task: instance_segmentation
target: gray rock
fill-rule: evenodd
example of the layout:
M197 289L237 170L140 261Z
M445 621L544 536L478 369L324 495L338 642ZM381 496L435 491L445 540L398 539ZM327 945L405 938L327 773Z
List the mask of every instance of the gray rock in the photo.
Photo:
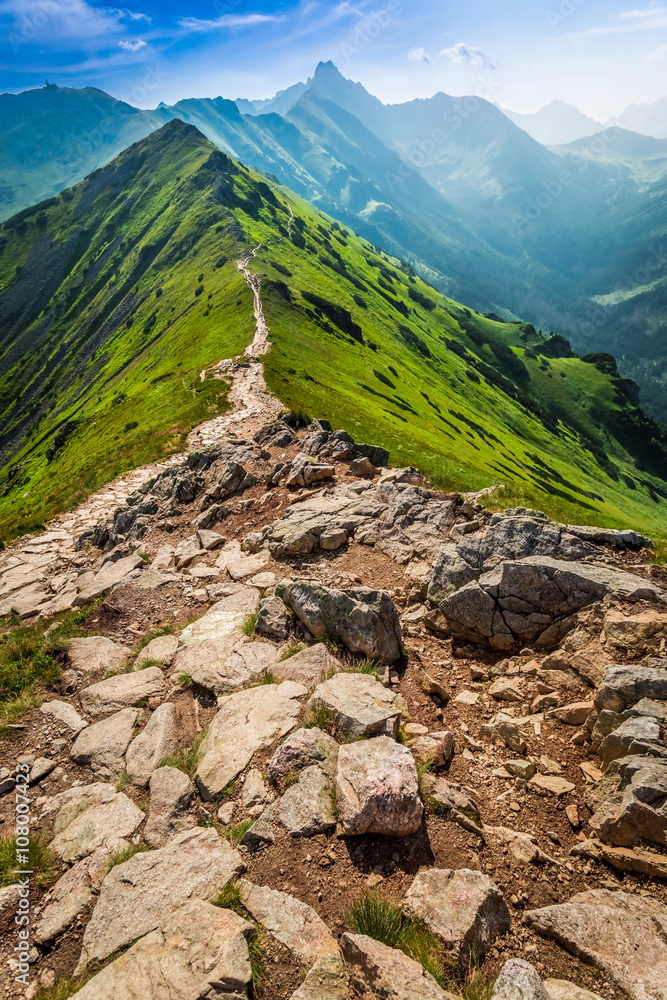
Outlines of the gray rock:
M324 533L345 531L349 538L358 530L366 530L377 522L378 517L386 511L387 506L371 497L362 497L348 486L337 486L306 500L287 508L281 519L274 523L266 534L271 552L276 558L291 554L306 554L321 548L320 539Z
M566 903L527 912L524 917L527 924L544 937L554 940L581 959L603 970L634 1000L663 1000L667 995L667 946L664 929L667 924L667 908L656 899L598 889L577 894Z
M391 598L386 592L360 588L343 591L326 588L316 583L298 582L278 586L275 594L288 605L315 638L322 639L328 636L338 638L349 651L369 656L389 665L401 658L402 632L398 613Z
M661 701L667 700L667 672L661 668L632 665L611 665L605 668L603 682L595 697L595 705L599 711L606 709L619 713L645 698Z
M341 826L344 834L350 836L372 833L400 837L416 833L421 826L423 807L419 794L417 772L414 760L408 749L385 736L342 746L339 751L336 783L337 801Z
M180 638L181 644L187 645L205 639L213 639L219 642L225 641L230 649L244 638L241 628L249 616L257 612L259 603L259 591L241 586L236 590L213 605L204 616L182 631ZM177 655L175 667L178 660Z
M501 563L496 570L480 577L479 581L468 584L444 599L440 606L456 641L490 646L495 649L508 651L529 644L545 647L557 645L574 625L572 614L608 595L627 601L647 600L661 603L667 600L667 595L655 585L629 574L608 567L563 561L540 556L531 556L520 561Z
M525 754L527 747L526 743L521 736L517 727L510 723L502 720L482 725L480 729L479 738L485 740L489 740L497 745L504 746L516 753Z
M388 735L396 739L399 731L402 711L404 704L401 696L386 688L370 674L343 673L336 674L316 687L308 703L309 708L326 708L332 713L336 730L349 739L360 739L365 736Z
M308 973L303 983L292 996L289 1000L349 1000L349 981L343 960L340 954L324 956L318 959Z
M197 828L177 835L166 847L146 853L139 853L123 864L115 866L103 881L97 903L85 931L77 972L81 971L93 960L102 961L110 955L158 927L189 900L213 898L232 878L245 870L239 854L212 829Z
M266 635L279 639L285 639L290 635L291 620L283 602L275 596L260 600L259 609L255 631L259 634Z
M42 945L48 944L64 932L85 909L93 903L94 895L106 873L110 855L114 849L121 849L127 846L127 841L118 839L117 844L99 848L88 857L78 862L61 877L50 891L50 900L41 913L35 932L34 939L36 944Z
M300 452L292 462L290 472L286 480L286 487L302 487L335 477L335 468L327 463L318 462L315 458Z
M326 833L335 830L337 821L334 806L335 795L332 781L320 767L313 765L300 772L298 780L289 786L280 800L278 811L278 817L291 837L308 837Z
M302 708L298 699L306 694L306 689L290 681L277 685L266 685L243 691L220 700L220 709L211 724L201 747L202 759L196 773L196 782L203 797L209 801L243 770L257 751L283 736L293 728Z
M80 673L99 672L107 673L111 671L120 670L129 663L133 652L127 647L119 645L102 636L91 636L93 637L74 638L70 640L68 655L72 668Z
M547 979L543 984L552 1000L603 1000L600 996L580 987L573 983L568 981L552 979Z
M370 995L378 1000L453 1000L453 994L444 991L423 967L399 950L391 948L369 937L344 933L340 943L352 985L364 996Z
M274 793L266 786L261 771L254 767L245 775L240 802L240 806L244 814L250 816L258 816L264 811L265 807L275 799Z
M126 952L92 978L75 996L77 1000L134 1000L137 996L147 1000L186 1000L218 997L222 1000L246 1000L252 975L246 938L253 930L252 925L230 910L221 909L199 899L193 899L184 906L164 915L159 927L144 936Z
M602 779L588 792L588 804L595 811L590 820L590 826L605 842L618 846L631 846L638 837L667 846L667 760L635 756L627 756L610 763Z
M155 848L164 846L178 834L190 829L196 825L196 820L191 811L195 798L195 789L188 776L180 770L170 767L161 767L154 771L150 780L150 800L148 816L144 832L144 839L150 846Z
M139 654L135 662L135 669L140 668L143 663L149 660L157 660L162 662L166 667L171 665L178 649L179 645L178 637L174 635L163 635L152 640Z
M495 984L492 995L492 1000L550 1000L550 996L535 968L529 963L520 959L511 959L505 963Z
M320 957L338 955L338 946L327 926L311 907L292 896L280 891L258 886L242 878L239 883L241 902L255 920L259 923L300 962L310 967Z
M157 667L149 667L136 672L116 675L83 689L80 694L81 703L85 711L93 717L104 715L130 707L154 697L159 697L163 694L165 684L163 672Z
M132 836L146 815L125 794L116 792L113 785L101 783L71 788L48 799L46 815L53 818L55 836L51 844L53 851L65 862L72 863L88 856L100 849L113 850L119 841Z
M141 716L141 709L126 708L121 711L100 722L93 724L82 731L71 748L70 755L76 763L89 766L94 774L102 778L118 778L125 769L125 755L132 739L135 724Z
M315 765L331 778L335 777L339 746L331 736L317 728L311 729L301 729L287 737L276 750L269 765L269 778L278 785L287 775L296 775Z
M655 756L667 756L667 749L661 741L661 726L657 720L641 716L624 722L603 739L599 749L602 765L602 772L606 771L611 762L626 756L640 755L647 752L648 747L655 744Z
M125 770L132 776L133 782L146 788L153 773L163 759L169 756L178 748L177 715L175 706L170 702L161 705L154 711L142 733L134 739L127 749Z
M40 710L43 714L54 718L65 725L76 735L84 729L89 724L85 720L81 718L71 704L56 700L55 701L45 702L40 706Z
M509 931L511 926L510 912L500 890L490 878L480 872L468 870L430 869L416 876L405 897L403 908L420 919L443 941L448 955L466 970L484 957L497 937Z
M217 502L223 501L230 497L238 490L246 476L246 471L239 463L231 461L225 464L222 468L218 476L216 483L207 492L202 503L203 510Z
M252 642L232 636L234 647L230 649L230 637L219 639L203 639L183 647L176 656L173 675L188 674L196 684L212 692L217 696L228 695L260 680L264 674L277 663L277 652L274 646L268 643Z
M147 565L140 555L131 555L112 563L105 564L90 583L81 590L74 600L75 605L87 604L108 591L121 582L128 574L137 569L141 570Z
M279 661L273 669L275 675L284 680L292 680L310 689L332 675L342 670L342 663L332 655L322 642L312 646L307 647L284 660Z

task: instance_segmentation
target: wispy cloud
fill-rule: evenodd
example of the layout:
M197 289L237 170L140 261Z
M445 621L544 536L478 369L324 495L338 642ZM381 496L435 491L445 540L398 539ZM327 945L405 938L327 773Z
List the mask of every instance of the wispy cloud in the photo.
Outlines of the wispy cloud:
M485 69L492 70L496 68L496 64L488 55L478 48L459 42L452 46L441 51L439 56L448 58L453 62L459 64L466 64Z
M430 62L430 58L425 48L421 47L415 47L410 50L408 54L408 58L412 61L419 62Z
M147 42L142 39L132 40L123 40L119 42L120 49L130 52L135 52L147 46Z
M667 27L667 4L660 2L644 8L636 8L619 13L612 23L594 26L583 31L563 36L567 40L581 40L592 37L658 30Z
M235 27L250 27L284 20L282 16L254 13L246 15L223 15L215 19L200 19L192 17L184 17L177 20L179 28L186 32L208 32L222 30Z

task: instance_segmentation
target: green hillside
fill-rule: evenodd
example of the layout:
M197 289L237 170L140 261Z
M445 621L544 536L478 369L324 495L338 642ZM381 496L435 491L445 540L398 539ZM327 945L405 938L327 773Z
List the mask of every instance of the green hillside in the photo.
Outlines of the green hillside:
M663 533L667 432L634 406L634 385L622 381L608 355L578 359L560 337L546 340L528 324L506 324L469 311L424 284L407 265L380 252L281 187L238 164L214 148L195 128L175 120L135 145L74 188L7 221L0 231L0 462L0 523L5 537L35 526L122 471L180 448L189 429L227 406L225 384L199 375L204 368L242 352L253 337L252 298L235 264L247 249L264 242L252 266L265 275L262 297L273 344L265 364L268 385L288 407L321 417L391 451L394 463L418 465L440 485L471 490L503 482L507 498L522 499L571 520L633 527L653 533ZM290 207L295 215L291 239L286 238Z

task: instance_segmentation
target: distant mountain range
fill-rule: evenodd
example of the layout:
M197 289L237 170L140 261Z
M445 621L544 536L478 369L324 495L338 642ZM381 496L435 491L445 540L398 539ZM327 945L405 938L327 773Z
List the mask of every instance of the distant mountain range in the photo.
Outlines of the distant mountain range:
M573 106L561 101L553 101L547 106L534 113L517 113L507 109L502 109L504 114L533 138L544 145L563 145L595 134L604 130L605 125L586 115Z
M96 90L45 89L0 97L0 124L5 140L0 156L0 199L4 218L52 196L105 164L130 143L176 118L195 126L220 149L287 186L376 245L405 260L438 289L476 309L511 319L522 317L545 331L561 332L581 353L606 351L617 355L622 371L641 384L643 405L653 414L667 420L667 238L667 142L614 127L551 149L538 142L494 105L478 97L456 98L444 94L388 107L326 62L309 79L265 102L189 99L151 111L137 110ZM575 119L560 106L534 116L564 128Z

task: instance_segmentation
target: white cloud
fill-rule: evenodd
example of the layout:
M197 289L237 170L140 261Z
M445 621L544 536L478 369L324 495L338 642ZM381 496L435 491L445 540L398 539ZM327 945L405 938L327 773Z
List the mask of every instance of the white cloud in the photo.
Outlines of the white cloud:
M460 42L452 46L441 51L439 56L448 58L453 62L459 64L466 64L485 69L492 70L496 68L496 64L486 53L475 47Z
M124 50L130 52L135 52L147 46L146 41L139 39L132 41L124 40L119 42L119 46Z
M622 12L619 16L623 19L643 19L667 14L667 5L660 3L652 4L647 8L630 10L631 11Z
M209 32L234 27L252 26L280 21L284 19L279 16L259 14L250 14L246 15L223 15L215 19L201 19L190 17L183 17L178 20L178 26L186 32Z
M408 54L408 58L412 61L419 62L430 62L430 58L424 47L417 47L411 49Z

